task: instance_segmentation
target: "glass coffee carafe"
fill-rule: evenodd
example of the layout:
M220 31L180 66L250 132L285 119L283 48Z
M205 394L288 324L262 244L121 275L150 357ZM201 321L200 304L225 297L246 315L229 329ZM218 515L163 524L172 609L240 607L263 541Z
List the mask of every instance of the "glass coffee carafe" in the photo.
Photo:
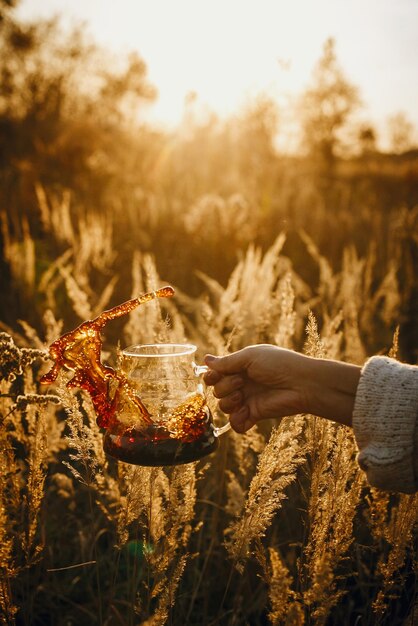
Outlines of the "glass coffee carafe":
M222 427L215 427L207 402L201 376L207 370L206 366L199 366L194 361L197 346L190 344L161 343L132 346L123 350L119 372L126 378L128 393L121 394L116 403L116 409L105 432L103 445L106 453L117 459L128 463L147 466L175 465L194 461L216 450L219 444L218 437L230 428L229 422ZM138 412L138 402L142 408Z

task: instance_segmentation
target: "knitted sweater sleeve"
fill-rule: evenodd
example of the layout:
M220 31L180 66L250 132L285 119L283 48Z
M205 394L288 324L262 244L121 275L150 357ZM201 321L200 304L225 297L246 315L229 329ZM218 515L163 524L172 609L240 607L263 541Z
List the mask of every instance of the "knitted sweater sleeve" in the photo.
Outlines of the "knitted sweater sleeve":
M418 491L418 367L404 364L388 357L374 356L367 361L362 370L356 394L353 416L353 428L359 450L358 459L359 465L366 472L369 485L388 491L411 493Z

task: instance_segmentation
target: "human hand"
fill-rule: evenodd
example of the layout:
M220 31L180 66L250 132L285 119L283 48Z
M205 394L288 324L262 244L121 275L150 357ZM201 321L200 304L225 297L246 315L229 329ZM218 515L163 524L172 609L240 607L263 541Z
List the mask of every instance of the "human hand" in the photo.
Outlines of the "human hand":
M232 428L239 433L245 432L260 420L271 418L276 419L306 411L308 407L306 379L309 358L293 351L266 344L261 344L248 347L224 357L205 356L205 361L210 370L204 377L205 383L214 388L214 395L219 401L219 407L224 413L228 414Z
M351 426L354 401L360 374L360 366L339 361L313 358L296 352L268 344L261 344L247 347L224 357L205 356L205 361L210 370L204 377L205 383L214 388L214 395L219 401L219 407L224 413L228 414L232 428L237 432L244 433L260 420L271 418L278 419L299 413L309 413L323 417L339 423Z

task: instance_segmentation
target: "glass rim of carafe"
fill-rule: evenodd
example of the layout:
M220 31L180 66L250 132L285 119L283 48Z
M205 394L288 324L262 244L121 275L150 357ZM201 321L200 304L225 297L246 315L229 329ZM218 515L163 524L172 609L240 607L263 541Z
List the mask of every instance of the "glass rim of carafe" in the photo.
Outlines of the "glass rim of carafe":
M188 356L194 354L197 349L196 345L189 343L177 343L163 342L159 343L135 344L127 347L122 350L122 355L126 357L153 358ZM155 353L151 351L155 349Z

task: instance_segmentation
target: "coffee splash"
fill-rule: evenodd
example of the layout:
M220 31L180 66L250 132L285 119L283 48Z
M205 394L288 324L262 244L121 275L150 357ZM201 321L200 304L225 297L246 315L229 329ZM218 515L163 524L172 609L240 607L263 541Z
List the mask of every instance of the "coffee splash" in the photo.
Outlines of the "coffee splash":
M63 335L50 346L49 353L54 362L52 369L41 378L40 382L44 384L52 384L56 379L59 372L63 367L76 372L67 384L68 388L82 388L90 394L97 417L97 423L100 427L107 428L114 416L121 401L131 404L137 415L147 424L152 423L148 410L133 390L124 374L102 363L101 358L102 340L101 333L106 324L110 321L128 314L139 306L156 298L173 297L174 289L170 286L166 286L156 291L149 292L130 300L102 313L94 319L86 321L73 330Z

